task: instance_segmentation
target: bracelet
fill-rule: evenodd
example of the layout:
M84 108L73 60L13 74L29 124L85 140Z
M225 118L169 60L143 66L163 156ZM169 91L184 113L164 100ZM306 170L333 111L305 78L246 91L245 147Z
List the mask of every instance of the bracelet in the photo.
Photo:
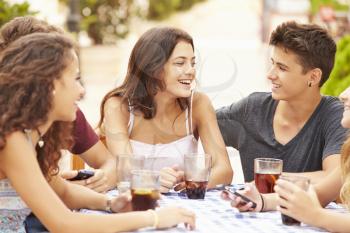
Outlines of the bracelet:
M105 211L110 213L114 212L112 210L112 198L107 196L106 207L105 206Z
M263 212L265 203L264 204L264 199L261 193L259 193L261 199L262 205L262 206L259 212Z
M157 214L155 210L151 209L150 209L146 211L151 213L152 213L152 214L154 218L154 222L152 227L156 229L157 229L159 222L158 214Z

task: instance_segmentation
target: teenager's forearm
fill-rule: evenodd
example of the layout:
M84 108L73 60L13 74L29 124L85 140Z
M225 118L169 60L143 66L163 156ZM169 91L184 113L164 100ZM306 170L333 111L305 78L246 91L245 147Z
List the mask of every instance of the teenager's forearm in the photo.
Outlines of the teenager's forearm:
M332 173L327 176L321 181L314 185L314 187L321 205L325 206L330 202L336 200L339 196L342 185L341 173L341 169L337 167Z
M110 158L105 162L101 168L105 173L107 177L107 184L110 190L111 189L116 187L117 180L116 163L116 159L114 158Z
M106 195L98 193L90 189L83 186L70 183L67 183L68 186L64 195L62 198L63 202L67 205L68 208L73 209L79 209L84 208L96 210L102 210L106 209L107 203L107 199Z
M108 229L108 232L118 232L133 231L140 228L149 227L153 225L154 223L154 216L152 213L145 211L142 212L132 212L114 215L109 219L103 218L101 218L99 222L99 220L94 218L95 222L99 224L99 227L94 224L88 223L91 219L86 219L86 223L91 225L95 225L96 231L96 232L100 232L99 229L103 228ZM82 216L83 218L86 216ZM132 219L132 221L129 220ZM95 231L90 231L93 232Z
M213 168L212 168L210 177L209 179L208 188L212 188L219 184L231 184L233 176L233 170L230 168L224 169L221 167L215 167Z
M299 173L295 173L283 172L283 175L296 175L308 177L310 180L310 181L312 184L317 183L321 181L329 174L330 174L330 171L325 171L321 170L323 171L306 172Z
M350 214L348 213L339 213L333 212L330 210L325 209L321 209L318 215L316 215L317 217L316 216L314 220L309 223L318 227L324 228L329 231L332 232L350 232Z
M69 216L62 216L59 218L64 218L64 221L62 221L58 224L45 224L48 228L50 232L62 232L73 233L77 232L92 233L105 233L120 232L133 231L140 228L152 226L154 223L154 215L150 212L144 211L142 212L132 212L120 214L100 215L91 215L76 213L70 213Z

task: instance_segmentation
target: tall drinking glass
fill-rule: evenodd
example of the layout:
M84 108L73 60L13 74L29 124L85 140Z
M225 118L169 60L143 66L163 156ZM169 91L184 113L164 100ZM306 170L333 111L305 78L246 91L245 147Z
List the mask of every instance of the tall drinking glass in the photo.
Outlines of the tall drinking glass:
M283 165L283 161L279 159L267 158L256 158L254 161L254 176L255 184L257 188L260 193L272 193L275 191L273 190L276 180L278 179L282 172Z
M305 191L307 191L309 187L310 183L310 179L306 177L295 175L283 175L278 179L282 179L291 182L295 184ZM293 218L283 214L281 214L282 222L283 224L288 225L298 225L302 224L297 220Z
M184 158L184 165L185 169L184 170L185 174L186 192L188 199L204 199L210 174L211 166L211 156L207 154L199 154L196 153L192 154L186 154Z
M138 155L127 154L123 154L121 155L117 155L116 157L117 165L116 163L117 169L117 187L118 191L120 194L130 190L130 185L132 174L130 173L134 170L142 170L144 167L144 156Z
M132 170L131 188L132 202L131 200L133 211L141 211L151 209L155 209L157 205L157 201L160 197L159 189L160 185L159 180L159 172L146 170Z

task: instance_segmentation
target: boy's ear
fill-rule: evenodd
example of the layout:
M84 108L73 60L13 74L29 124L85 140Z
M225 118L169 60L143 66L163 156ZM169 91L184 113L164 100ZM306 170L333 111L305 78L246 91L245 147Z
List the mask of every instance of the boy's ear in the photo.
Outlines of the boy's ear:
M313 85L317 84L318 87L318 85L321 81L322 75L322 70L318 68L315 68L310 71L311 72L310 81Z

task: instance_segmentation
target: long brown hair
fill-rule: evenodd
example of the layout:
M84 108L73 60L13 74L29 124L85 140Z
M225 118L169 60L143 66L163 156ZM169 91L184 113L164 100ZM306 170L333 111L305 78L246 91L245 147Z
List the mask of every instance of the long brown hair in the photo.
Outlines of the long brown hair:
M64 36L53 33L34 33L22 37L9 44L0 54L0 146L0 150L6 146L6 137L16 131L23 131L26 129L36 129L48 120L48 115L52 108L53 100L54 80L60 79L63 72L67 67L72 58L71 51L74 47L73 42ZM59 170L57 163L60 157L60 149L69 148L72 143L71 131L72 131L71 123L55 122L44 136L45 144L43 148L36 147L39 164L44 175L48 177Z
M101 117L98 126L103 132L102 126L104 118L104 107L106 102L109 98L117 96L122 98L122 102L131 106L134 110L142 113L145 119L150 119L155 116L157 109L154 98L158 91L166 90L165 84L161 77L165 63L167 62L178 42L184 41L192 45L194 50L193 39L186 31L174 28L164 27L162 28L154 28L147 31L142 35L136 43L129 58L127 73L124 81L122 85L112 90L105 95L102 101L100 109ZM178 98L177 101L181 109L185 110L188 105L188 98Z

